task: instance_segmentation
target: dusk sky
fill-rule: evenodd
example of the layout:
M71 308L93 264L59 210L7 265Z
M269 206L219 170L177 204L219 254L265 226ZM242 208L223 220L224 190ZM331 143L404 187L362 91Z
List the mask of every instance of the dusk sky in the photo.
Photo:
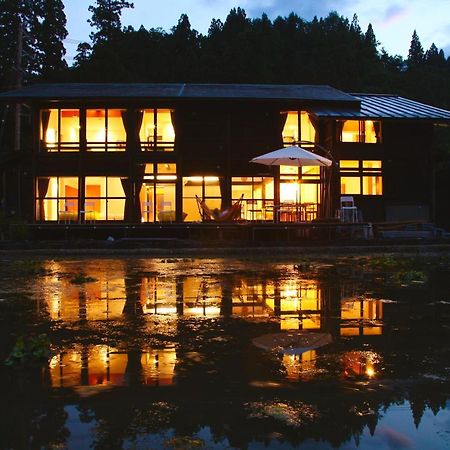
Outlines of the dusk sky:
M212 19L225 20L232 7L243 7L250 18L260 17L264 11L272 20L278 16L287 16L292 10L304 19L311 20L314 16L325 17L330 11L334 10L351 20L355 12L358 16L361 28L365 32L368 24L372 23L377 39L390 55L407 56L412 34L415 28L425 51L434 42L437 47L444 50L446 57L450 56L450 0L381 0L375 1L359 0L241 0L171 0L134 0L134 10L123 10L122 25L131 25L137 29L141 24L146 28L161 28L168 31L177 23L181 14L187 13L192 27L201 33L206 34ZM69 36L65 43L67 51L67 59L70 65L79 42L89 40L90 27L86 20L90 17L88 6L96 2L93 0L64 0Z

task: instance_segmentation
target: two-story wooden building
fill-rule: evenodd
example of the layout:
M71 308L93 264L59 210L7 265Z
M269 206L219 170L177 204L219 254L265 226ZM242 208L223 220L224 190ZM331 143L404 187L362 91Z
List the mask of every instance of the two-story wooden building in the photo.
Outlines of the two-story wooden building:
M32 86L0 94L2 104L23 104L28 118L21 121L28 125L14 158L3 158L1 193L3 208L7 214L13 210L32 223L50 222L55 223L114 222L119 223L194 222L202 220L196 198L202 199L212 209L223 209L243 196L240 218L251 221L306 221L335 216L341 195L352 196L365 221L429 220L434 212L431 149L434 124L450 124L450 112L393 95L349 94L327 86L284 85L140 84L48 84ZM312 166L265 166L249 162L254 157L294 143L333 160L331 168ZM276 214L281 205L302 205L302 214ZM2 141L1 150L5 156L13 151Z

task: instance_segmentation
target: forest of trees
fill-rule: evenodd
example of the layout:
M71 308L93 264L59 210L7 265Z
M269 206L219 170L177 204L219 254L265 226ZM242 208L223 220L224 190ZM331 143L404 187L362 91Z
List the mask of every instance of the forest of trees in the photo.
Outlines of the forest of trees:
M121 14L124 8L132 8L133 4L124 0L97 0L89 7L91 28L90 41L79 45L73 66L69 67L64 59L65 51L63 43L67 35L64 7L62 0L3 0L0 6L0 31L3 38L0 42L0 88L7 89L23 84L42 82L164 82L326 84L348 92L395 93L446 108L450 108L450 59L434 44L425 52L414 29L408 57L392 56L380 47L371 24L365 32L361 29L356 15L350 20L333 11L326 17L306 21L293 12L288 17L279 17L272 21L264 14L259 18L249 18L242 8L233 8L224 21L213 19L206 36L192 29L187 15L183 14L169 32L159 29L124 27L121 22ZM22 50L17 47L22 28Z

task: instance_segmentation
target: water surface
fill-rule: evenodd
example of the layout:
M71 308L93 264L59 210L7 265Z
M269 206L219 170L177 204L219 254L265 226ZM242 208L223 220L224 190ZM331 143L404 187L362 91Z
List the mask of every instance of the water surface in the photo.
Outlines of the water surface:
M447 258L406 258L399 260L388 257L305 260L275 257L267 258L78 259L29 261L4 259L0 283L1 338L0 355L4 361L21 335L27 340L44 333L50 340L51 354L44 364L30 362L0 369L2 404L1 448L175 448L386 449L450 449L450 296ZM328 344L301 352L281 347L270 351L256 347L251 340L272 333L310 334L319 332L330 337Z

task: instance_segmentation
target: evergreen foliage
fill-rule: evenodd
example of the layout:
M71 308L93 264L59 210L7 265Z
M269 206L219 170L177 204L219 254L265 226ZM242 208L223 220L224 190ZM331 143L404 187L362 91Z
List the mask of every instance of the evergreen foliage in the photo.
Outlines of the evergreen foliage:
M89 21L93 28L89 41L79 45L74 67L67 68L64 58L63 40L66 36L64 8L61 0L3 0L0 4L0 30L5 38L0 41L0 82L3 87L13 87L18 21L22 22L25 30L24 49L22 62L25 72L24 81L123 82L263 83L327 84L349 92L395 93L446 108L450 108L450 59L434 44L425 52L415 29L412 36L408 57L404 60L401 56L388 54L384 48L380 49L373 27L369 24L365 33L361 28L356 13L351 21L334 11L327 16L307 21L293 12L285 17L278 17L272 21L265 14L257 18L249 18L242 7L233 8L224 21L213 19L206 35L197 32L191 25L187 15L183 14L176 25L170 30L122 27L121 14L124 9L134 7L131 2L123 0L97 0L88 8L92 15Z
M16 87L19 82L27 83L37 80L51 80L60 78L67 65L64 59L65 52L63 41L67 35L64 6L61 0L1 0L0 5L0 51L0 88L5 89ZM22 41L22 51L17 47L20 40Z

